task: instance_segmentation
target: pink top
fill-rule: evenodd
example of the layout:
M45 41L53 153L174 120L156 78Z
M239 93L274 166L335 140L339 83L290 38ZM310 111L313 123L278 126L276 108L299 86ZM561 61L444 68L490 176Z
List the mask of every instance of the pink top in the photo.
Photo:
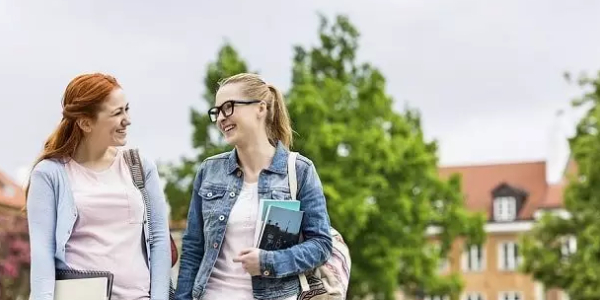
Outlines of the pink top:
M76 207L78 212L78 217L66 246L66 263L72 269L110 271L114 274L114 280L112 300L133 300L150 298L150 274L143 251L144 245L142 235L144 208L142 195L133 184L129 170L120 149L113 163L107 170L97 172L84 167L72 160L66 165Z

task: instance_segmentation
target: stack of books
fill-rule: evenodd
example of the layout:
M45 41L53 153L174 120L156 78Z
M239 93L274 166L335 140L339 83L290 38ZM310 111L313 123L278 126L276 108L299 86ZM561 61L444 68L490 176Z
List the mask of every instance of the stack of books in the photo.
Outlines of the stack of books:
M296 200L283 200L261 199L259 206L259 217L257 220L257 228L255 236L256 243L256 247L265 250L282 250L293 246L299 243L300 239L302 219L304 211L300 211L300 201Z

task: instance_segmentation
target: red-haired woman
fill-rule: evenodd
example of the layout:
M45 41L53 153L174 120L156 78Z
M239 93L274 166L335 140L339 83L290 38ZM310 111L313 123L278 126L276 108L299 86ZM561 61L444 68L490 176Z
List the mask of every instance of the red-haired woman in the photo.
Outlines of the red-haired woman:
M154 299L168 299L171 261L166 203L160 187L156 165L150 160L143 158L150 212L149 220L154 240L151 245L143 231L145 208L142 195L133 183L122 149L117 148L126 144L127 128L131 124L128 112L129 105L119 84L112 76L97 73L78 76L69 83L64 94L62 120L46 142L42 154L32 170L27 195L27 204L31 249L31 300L54 300L55 270L63 269L109 271L115 275L111 300Z

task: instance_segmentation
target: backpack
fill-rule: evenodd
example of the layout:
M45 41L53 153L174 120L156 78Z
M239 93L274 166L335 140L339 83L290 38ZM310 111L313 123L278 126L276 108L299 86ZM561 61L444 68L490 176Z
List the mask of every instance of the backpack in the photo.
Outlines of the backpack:
M338 231L331 227L330 230L333 242L333 248L332 255L324 265L320 266L313 270L299 275L301 290L298 300L345 300L349 283L351 263L351 259L348 247L345 243L342 236ZM290 194L293 200L296 200L297 194L297 180L295 164L298 152L290 152L288 158L288 178L290 190Z
M143 197L145 213L144 230L146 230L148 234L148 241L151 246L153 243L153 239L152 228L150 220L150 209L148 195L145 186L145 176L138 149L129 149L128 151L124 151L125 161L126 161L132 176L133 181L135 185L140 191ZM169 234L171 247L171 264L172 268L176 264L178 257L178 251L174 240L171 234ZM172 281L170 283L169 299L174 299L174 289Z

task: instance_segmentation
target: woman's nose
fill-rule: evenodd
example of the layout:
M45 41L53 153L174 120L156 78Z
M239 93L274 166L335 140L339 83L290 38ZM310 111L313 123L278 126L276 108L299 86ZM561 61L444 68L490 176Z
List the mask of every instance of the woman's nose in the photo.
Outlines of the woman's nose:
M125 126L129 126L131 123L131 121L128 115L127 117L126 117L122 120L121 125L125 127Z

